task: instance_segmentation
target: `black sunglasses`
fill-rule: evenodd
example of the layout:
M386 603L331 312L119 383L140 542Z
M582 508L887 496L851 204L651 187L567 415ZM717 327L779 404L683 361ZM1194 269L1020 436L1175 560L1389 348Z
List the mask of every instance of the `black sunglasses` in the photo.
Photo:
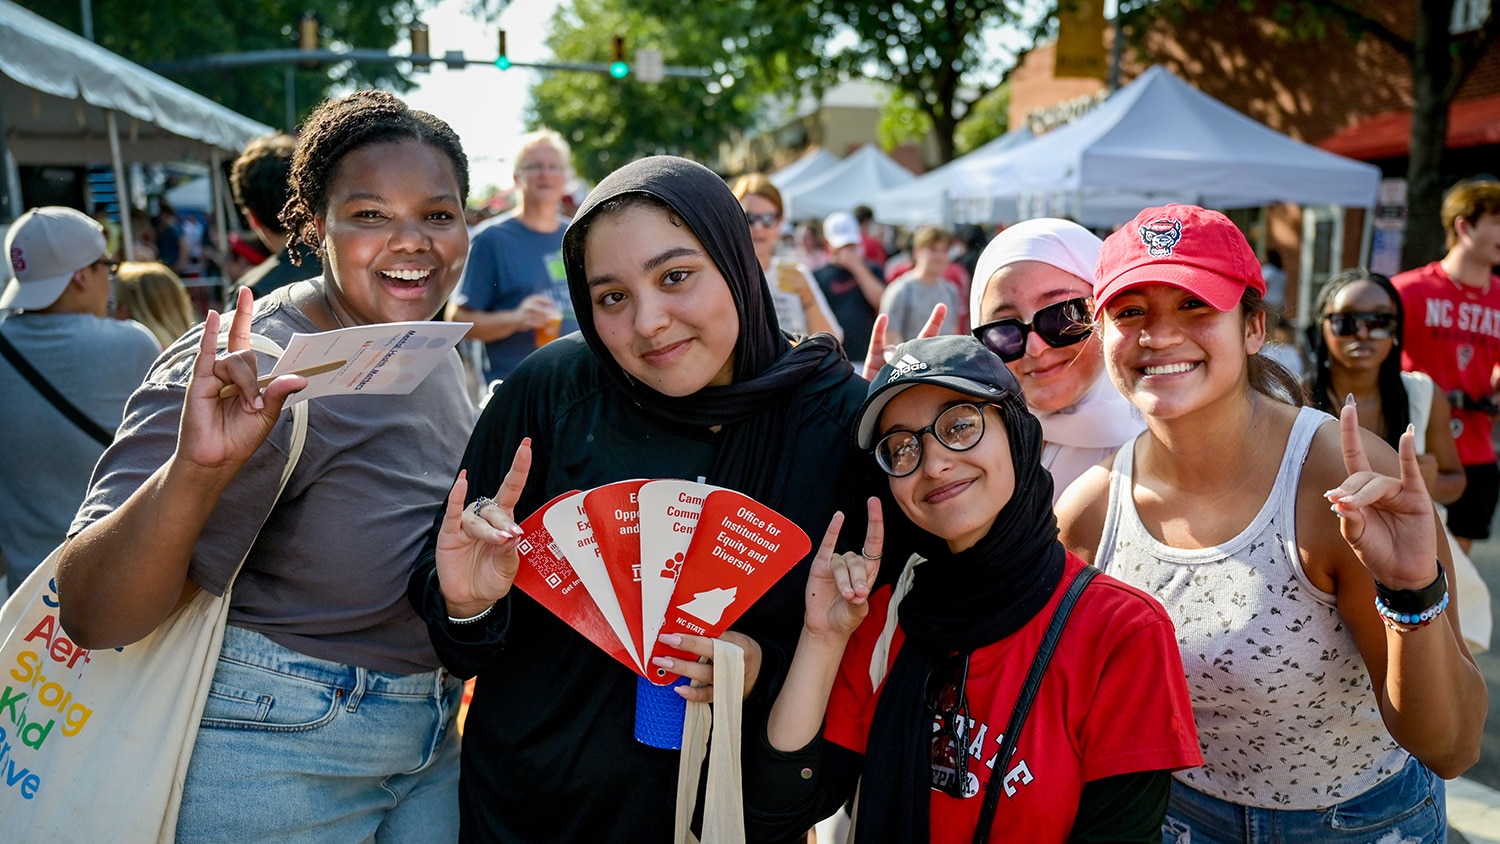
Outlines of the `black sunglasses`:
M968 705L965 693L970 654L966 652L940 661L929 673L925 685L925 697L927 708L933 719L930 757L932 786L955 798L967 797L970 723Z
M1014 318L1003 318L974 328L971 334L1005 362L1015 361L1024 355L1029 334L1034 331L1052 348L1062 348L1086 340L1091 334L1091 324L1085 296L1049 305L1038 310L1029 324Z
M959 403L947 408L939 414L932 424L918 431L894 430L884 436L875 446L874 454L881 469L891 476L898 478L908 476L917 470L923 458L922 434L931 433L935 440L950 450L958 452L967 451L977 445L985 433L984 408L993 404Z
M1355 336L1362 325L1371 339L1388 339L1394 336L1396 324L1396 314L1389 312L1339 312L1326 314L1323 319L1330 324L1330 328L1336 336L1345 337Z
M745 217L749 225L753 227L758 224L763 227L768 228L774 228L778 226L781 220L781 215L771 212L759 214L753 214L749 212L745 212Z

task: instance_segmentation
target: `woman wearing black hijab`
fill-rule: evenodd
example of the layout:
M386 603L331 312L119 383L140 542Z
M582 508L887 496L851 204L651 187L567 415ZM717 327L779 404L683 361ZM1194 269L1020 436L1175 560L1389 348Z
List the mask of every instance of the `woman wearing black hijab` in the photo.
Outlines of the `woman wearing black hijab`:
M806 593L806 620L793 663L769 715L765 740L747 743L747 821L763 835L794 831L847 801L859 777L855 842L1160 842L1172 770L1202 763L1171 620L1152 597L1098 574L1073 607L1007 764L997 762L1020 690L1055 612L1086 564L1061 546L1051 504L1052 479L1041 466L1042 431L1005 364L971 337L947 336L905 342L875 378L855 424L857 443L887 475L886 510L919 528L910 562L886 553L887 564L908 564L894 586L871 589L881 550L875 538L857 553L835 554L827 541L815 557Z
M705 167L675 157L652 157L628 165L602 181L579 210L564 239L564 259L580 331L536 351L496 390L470 439L457 485L412 578L411 598L427 621L439 657L456 675L479 676L464 735L461 811L464 841L670 841L679 753L645 746L632 738L637 677L526 595L509 588L517 563L511 526L561 493L639 477L695 479L742 492L786 515L811 535L820 535L841 502L856 501L871 476L846 435L865 390L832 337L814 336L794 348L779 330L741 207L724 182ZM802 593L810 562L804 559L733 626L760 647L747 650L747 689L755 683L755 650L760 651L759 690L773 689L789 658L803 615ZM510 466L526 481L520 492L500 490ZM746 724L757 724L754 695L746 704ZM864 525L849 526L856 544Z

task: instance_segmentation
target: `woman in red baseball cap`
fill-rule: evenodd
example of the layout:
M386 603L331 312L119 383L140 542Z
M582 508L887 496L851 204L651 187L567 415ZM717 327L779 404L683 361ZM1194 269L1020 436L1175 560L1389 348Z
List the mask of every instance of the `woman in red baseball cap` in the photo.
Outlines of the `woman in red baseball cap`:
M1147 419L1148 430L1083 477L1058 504L1063 541L1071 550L1163 601L1176 626L1205 765L1176 773L1164 833L1168 840L1224 841L1376 839L1399 828L1401 841L1441 841L1446 835L1442 777L1455 777L1476 762L1487 703L1486 689L1462 638L1447 585L1452 565L1419 470L1412 433L1401 437L1399 454L1359 426L1356 406L1345 405L1338 423L1301 403L1300 390L1289 374L1258 354L1266 338L1265 286L1257 259L1239 230L1221 214L1188 205L1147 209L1105 241L1096 270L1094 305L1111 380Z

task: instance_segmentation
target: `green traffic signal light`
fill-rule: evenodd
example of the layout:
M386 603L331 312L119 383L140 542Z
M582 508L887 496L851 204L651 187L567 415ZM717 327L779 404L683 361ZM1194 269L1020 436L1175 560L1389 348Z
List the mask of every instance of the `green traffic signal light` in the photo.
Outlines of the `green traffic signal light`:
M507 70L512 66L511 61L508 56L506 31L502 29L497 32L497 48L498 56L494 63L496 67L502 70Z
M625 41L623 36L615 35L612 41L612 62L608 68L609 75L615 79L624 79L629 73L629 67L625 60Z

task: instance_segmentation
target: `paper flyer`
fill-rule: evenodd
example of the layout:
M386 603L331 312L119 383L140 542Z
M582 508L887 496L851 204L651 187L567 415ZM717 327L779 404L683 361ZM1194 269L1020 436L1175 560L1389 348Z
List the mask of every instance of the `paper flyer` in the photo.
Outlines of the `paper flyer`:
M720 489L708 493L660 630L664 633L684 633L716 639L777 581L810 551L810 538L786 517L738 492ZM652 657L661 655L693 659L692 655L662 646L653 639ZM657 683L660 669L652 666L647 676Z
M650 663L653 656L697 659L694 655L658 645L658 632L687 633L715 639L812 549L808 536L786 517L740 493L705 484L678 480L629 480L559 495L521 523L520 566L514 585L637 674L658 685L668 685L679 677Z
M368 394L406 394L411 392L450 352L471 326L469 322L411 321L359 326L312 334L294 334L270 375L290 374L340 361L345 363L335 369L308 377L308 386L287 399L292 403L325 396Z
M542 523L547 530L620 643L625 646L639 673L641 669L640 648L634 645L613 583L607 571L594 531L583 506L585 493L579 492L554 501L545 511Z
M631 670L639 673L638 664L616 634L545 525L547 513L562 501L579 493L575 491L563 494L545 505L519 524L523 532L518 548L520 563L514 585Z
M719 488L705 484L679 480L659 480L644 484L638 493L640 526L642 642L644 650L649 653L653 649L696 527L706 494ZM654 682L666 678L653 667L647 673Z
M641 556L638 493L646 480L621 481L596 488L585 495L583 507L593 528L599 551L612 584L630 636L630 643L635 653L643 656L648 649L642 647Z

